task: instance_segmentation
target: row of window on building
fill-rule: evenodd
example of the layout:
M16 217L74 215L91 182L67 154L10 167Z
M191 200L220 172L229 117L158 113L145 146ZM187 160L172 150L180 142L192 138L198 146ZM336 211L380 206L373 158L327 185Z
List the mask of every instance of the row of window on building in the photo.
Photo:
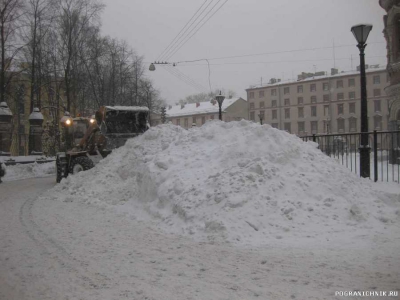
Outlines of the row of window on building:
M336 89L339 89L344 88L344 82L342 79L336 81ZM322 85L322 90L325 91L329 91L330 89L330 83L328 82L323 82ZM377 75L373 76L373 84L380 84L381 82L380 75ZM348 81L348 87L355 87L355 78L349 78ZM309 89L310 87L310 92L316 92L317 90L317 85L315 82L314 84L310 84ZM303 90L303 85L297 85L297 93L303 93L304 89ZM259 98L263 98L265 96L265 92L266 91L262 90L258 92L258 96ZM290 87L284 87L283 93L286 95L290 94ZM271 96L277 96L277 89L271 89L270 92L271 92ZM254 99L255 94L253 93L255 92L250 92L249 95L249 99Z
M348 130L351 132L357 132L357 117L351 117L347 119L342 118L338 118L335 122L336 122L337 132L342 133L340 132L345 132L345 126L346 120L348 123ZM329 133L333 130L331 129L332 121L309 121L310 128L311 130L311 134L316 134L320 132ZM297 133L300 135L308 134L309 132L306 131L306 121L297 121ZM382 130L382 116L373 116L374 124L374 130ZM290 133L292 132L292 122L284 122L284 130ZM279 129L279 123L271 123L271 127ZM323 123L319 125L325 128L319 128L318 123Z
M203 125L204 125L207 119L208 119L215 120L213 119L217 119L220 117L217 115L209 115L208 118L205 117L207 116L195 116L182 118L183 122L183 127L187 128L192 126L192 124L197 124L197 121L200 121L202 126ZM176 118L178 119L175 119L177 125L181 126L181 118ZM192 120L191 121L191 122L188 121Z
M373 96L376 97L380 97L381 95L381 89L374 89L373 92ZM344 93L337 93L336 98L337 102L345 99L344 97ZM356 98L356 93L353 91L348 93L348 99L351 100ZM297 100L297 105L304 105L304 98L302 97L298 97ZM330 100L330 94L327 94L323 95L323 102L329 102ZM318 103L318 101L317 96L311 96L310 99L310 103ZM291 99L288 98L284 99L284 106L288 106L292 105L290 100ZM277 100L271 100L271 107L277 107ZM264 100L259 102L260 108L266 108ZM255 103L253 102L251 103L250 104L250 110L255 108Z
M356 104L356 102L348 103L348 114L356 114ZM381 113L381 100L374 100L374 113ZM345 104L341 103L337 105L337 115L341 115L345 114ZM305 113L305 107L297 107L297 118L304 118L305 116L304 111ZM318 113L317 106L310 106L310 117L318 117ZM291 119L291 108L284 108L284 119ZM272 116L272 120L278 119L278 109L273 109L275 110L271 110ZM324 105L323 110L325 116L329 116L330 105ZM256 121L255 116L255 112L250 112L250 120ZM264 120L265 111L261 109L259 113Z

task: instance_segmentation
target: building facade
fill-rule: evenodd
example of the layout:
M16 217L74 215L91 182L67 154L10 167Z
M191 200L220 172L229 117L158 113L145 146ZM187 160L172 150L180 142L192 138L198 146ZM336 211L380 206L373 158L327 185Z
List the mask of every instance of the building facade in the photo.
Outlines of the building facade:
M171 106L167 107L166 111L167 117L167 121L187 129L196 126L201 126L207 122L208 120L219 119L219 106L215 99L208 102L202 102ZM230 98L223 100L222 109L222 120L226 122L242 120L243 119L248 119L248 106L247 101L242 98ZM157 119L153 119L153 125L159 124Z
M380 0L379 3L382 8L386 11L387 15L384 16L384 32L383 30L387 45L387 71L390 78L390 82L388 86L385 90L390 102L389 108L390 122L390 129L395 130L400 130L400 24L400 0Z
M282 82L273 78L268 85L252 87L246 90L249 104L249 119L258 122L262 119L264 123L269 124L276 128L301 136L316 134L360 132L360 75L359 71L339 73L337 69L332 69L330 75L320 72L314 74L306 73L299 75L297 81ZM366 68L368 105L369 131L378 130L388 130L388 101L384 91L388 84L388 77L385 69L375 65Z

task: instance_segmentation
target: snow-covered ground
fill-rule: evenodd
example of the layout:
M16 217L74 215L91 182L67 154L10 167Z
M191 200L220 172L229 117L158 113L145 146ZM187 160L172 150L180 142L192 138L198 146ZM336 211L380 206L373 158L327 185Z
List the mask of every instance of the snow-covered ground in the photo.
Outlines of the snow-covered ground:
M21 164L6 166L6 174L4 178L1 179L4 181L9 181L25 179L39 177L45 177L51 175L55 175L55 162L42 163L38 163L34 162L36 163Z
M115 151L91 170L69 177L39 197L38 182L44 182L47 189L55 183L53 178L20 181L27 188L18 190L19 181L9 181L0 185L0 237L5 242L0 248L0 264L5 267L0 273L0 283L7 287L3 295L20 295L14 299L202 299L341 299L334 291L381 291L400 290L400 187L395 183L377 183L361 178L322 153L313 142L304 143L294 136L270 127L245 121L224 123L215 120L201 127L188 130L169 124L155 127ZM13 288L13 281L22 285ZM12 217L14 211L19 217Z

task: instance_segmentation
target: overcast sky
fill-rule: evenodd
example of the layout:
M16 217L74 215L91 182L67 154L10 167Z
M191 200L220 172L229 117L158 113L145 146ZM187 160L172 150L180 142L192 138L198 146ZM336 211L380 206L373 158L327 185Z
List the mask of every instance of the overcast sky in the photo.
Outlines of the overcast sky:
M355 68L359 63L358 49L350 28L355 24L368 23L373 25L366 50L366 63L386 65L386 46L383 34L383 17L385 12L379 5L378 0L145 0L102 0L107 5L102 16L103 34L126 40L146 61L146 76L151 78L165 100L172 104L188 95L210 90L210 83L212 89L234 90L237 95L247 99L245 89L252 85L265 84L272 78L287 80L294 78L301 72L328 71L335 65L340 71L348 71ZM189 29L185 34L193 36L184 44L185 39L172 45L171 51L163 52L197 11L200 16L191 28L199 24L194 30ZM161 59L179 63L168 72L163 66L156 66L156 71L152 72L148 71L149 63ZM205 60L191 63L178 62L208 58L210 73ZM234 58L220 59L220 57L242 56ZM221 7L209 20L205 22L219 7ZM209 15L203 16L216 5ZM317 50L295 51L312 48ZM202 23L205 24L195 33ZM183 45L175 54L176 49Z

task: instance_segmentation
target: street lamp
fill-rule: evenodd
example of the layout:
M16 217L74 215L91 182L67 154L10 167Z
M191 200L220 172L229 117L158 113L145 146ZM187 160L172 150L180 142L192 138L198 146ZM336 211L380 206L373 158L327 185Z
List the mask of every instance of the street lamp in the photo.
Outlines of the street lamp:
M218 103L219 107L219 118L222 122L222 104L225 98L225 96L221 94L221 90L219 94L220 95L216 95L216 99Z
M366 24L359 24L361 25L356 25L351 28L353 34L358 43L357 47L359 48L360 54L360 71L361 93L361 140L359 149L360 155L360 175L365 178L370 177L370 149L368 139L368 118L367 97L366 86L365 63L365 56L364 52L366 45L366 41L371 30L373 26Z

